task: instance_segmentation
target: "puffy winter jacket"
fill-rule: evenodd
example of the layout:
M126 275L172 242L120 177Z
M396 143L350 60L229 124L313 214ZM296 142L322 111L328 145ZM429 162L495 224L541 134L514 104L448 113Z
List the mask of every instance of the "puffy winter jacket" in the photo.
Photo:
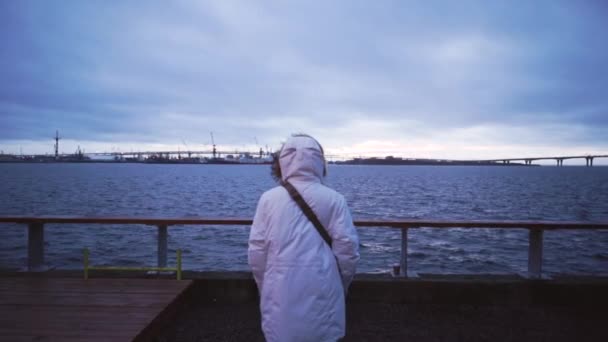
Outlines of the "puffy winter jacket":
M249 239L248 260L260 293L260 308L262 316L262 328L267 341L335 341L345 335L345 294L355 272L359 258L358 247L358 237L346 202L343 196L322 184L325 164L320 147L313 138L302 136L289 138L282 148L279 159L283 180L287 180L297 189L327 230L333 241L331 249L283 187L279 186L264 193L259 200Z

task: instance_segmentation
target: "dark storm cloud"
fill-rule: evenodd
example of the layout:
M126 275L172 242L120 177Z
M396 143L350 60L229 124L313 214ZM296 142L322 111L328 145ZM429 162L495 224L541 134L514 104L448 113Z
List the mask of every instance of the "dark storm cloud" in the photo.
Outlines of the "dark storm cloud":
M608 49L603 42L608 26L602 16L607 7L600 2L519 1L500 4L482 1L444 2L266 2L262 4L226 2L138 2L66 1L61 3L18 1L0 3L0 36L4 48L0 49L0 140L46 139L57 129L79 140L160 142L185 140L205 143L211 130L226 144L248 144L256 135L267 142L275 142L291 131L307 131L329 136L341 132L337 139L346 144L362 139L388 139L404 133L423 137L434 131L499 126L505 129L531 126L537 132L549 131L548 125L578 126L579 135L547 136L546 141L607 145L600 131L607 127ZM363 122L389 123L397 129L373 132L351 131ZM542 141L537 135L527 140Z

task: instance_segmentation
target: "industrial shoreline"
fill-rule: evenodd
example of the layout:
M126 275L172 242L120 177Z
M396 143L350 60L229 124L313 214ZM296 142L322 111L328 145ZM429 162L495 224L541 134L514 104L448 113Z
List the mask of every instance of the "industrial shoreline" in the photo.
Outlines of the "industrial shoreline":
M226 158L220 157L210 158L188 157L181 158L151 157L145 159L137 158L96 159L83 156L67 156L56 159L52 157L27 157L9 156L5 155L0 157L0 163L24 163L37 164L60 163L93 163L116 164L132 163L139 164L167 164L206 165L268 165L272 163L272 159L268 158L237 157L230 156ZM538 164L528 164L511 162L507 163L487 161L436 160L431 159L399 158L389 157L382 158L358 158L342 161L329 161L328 164L339 165L370 165L403 166L413 165L420 166L541 166Z

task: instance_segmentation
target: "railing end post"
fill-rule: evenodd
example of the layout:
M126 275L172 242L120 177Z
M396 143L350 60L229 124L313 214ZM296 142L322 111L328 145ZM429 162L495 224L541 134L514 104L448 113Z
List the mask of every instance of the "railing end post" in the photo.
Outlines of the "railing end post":
M88 279L89 263L89 250L88 248L84 248L83 251L84 275L84 279L86 280Z
M47 269L44 264L44 224L40 222L32 222L28 224L28 261L27 270L30 272L37 272L46 271Z
M178 248L176 253L177 255L177 280L182 280L182 250Z
M157 242L157 267L162 268L167 267L167 261L168 239L168 234L167 227L169 227L166 224L157 226L158 231Z
M408 277L408 231L409 227L403 227L405 228L401 228L401 248L400 269L399 276L404 277Z
M544 232L542 228L529 228L529 238L528 261L528 268L527 277L530 279L542 279L542 266L543 244L543 232Z

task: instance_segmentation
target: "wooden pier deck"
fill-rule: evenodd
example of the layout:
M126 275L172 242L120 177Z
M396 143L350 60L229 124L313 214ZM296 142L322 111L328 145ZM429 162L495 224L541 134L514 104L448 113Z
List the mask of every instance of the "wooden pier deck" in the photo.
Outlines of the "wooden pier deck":
M91 279L87 280L70 278L0 278L0 341L147 341L157 334L161 322L173 314L180 298L182 298L191 281L180 281L164 279Z

